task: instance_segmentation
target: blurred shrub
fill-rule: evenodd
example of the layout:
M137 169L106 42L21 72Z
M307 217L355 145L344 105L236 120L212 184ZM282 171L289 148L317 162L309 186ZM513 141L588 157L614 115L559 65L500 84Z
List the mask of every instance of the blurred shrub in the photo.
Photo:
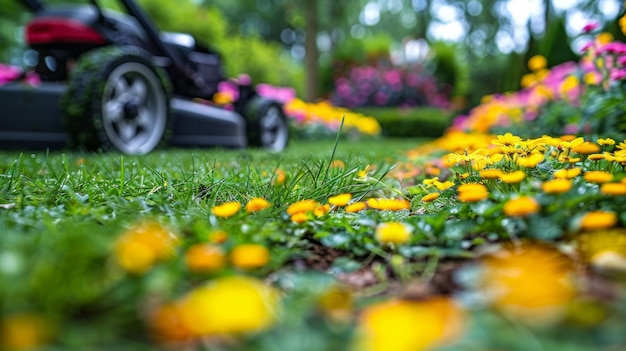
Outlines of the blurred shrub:
M228 24L219 11L213 7L200 7L191 0L173 2L162 0L141 0L141 4L162 30L167 31L182 32L192 34L199 42L212 48L221 54L225 67L227 76L233 77L244 73L250 75L254 83L267 83L280 86L291 86L297 89L302 89L304 75L301 68L296 67L288 58L282 55L281 49L278 44L264 41L258 37L230 34Z
M378 121L381 126L383 135L390 137L438 137L442 135L446 129L451 123L453 116L452 112L437 108L429 107L399 108L390 108L371 107L367 108L358 108L357 112L373 117Z
M254 83L266 83L278 86L290 86L295 88L299 92L302 88L304 84L304 75L302 67L298 67L287 57L282 54L279 44L266 42L257 37L251 36L244 37L240 36L231 36L217 48L222 56L228 76L236 76L240 74L246 74L250 75Z
M394 66L388 61L373 65L348 67L344 74L337 76L331 100L336 105L351 108L373 106L383 107L396 106L431 106L446 108L451 106L450 97L451 90L449 86L441 85L430 71L420 64L414 64L402 67ZM344 69L338 68L340 72Z
M441 42L434 42L430 47L435 65L434 75L441 83L452 87L452 96L463 96L467 94L470 89L470 71L468 63L460 53L463 52L462 48L452 44Z

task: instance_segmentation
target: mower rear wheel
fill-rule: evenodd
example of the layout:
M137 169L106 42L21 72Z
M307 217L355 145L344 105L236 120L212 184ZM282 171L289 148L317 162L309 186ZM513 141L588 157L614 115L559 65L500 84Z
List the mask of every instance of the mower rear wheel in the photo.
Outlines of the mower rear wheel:
M165 80L166 75L153 66L143 52L135 48L105 47L92 50L80 58L75 69L70 76L68 88L63 100L63 107L72 145L92 149L101 148L105 150L115 149L127 154L138 155L150 152L162 143L170 130L169 103L170 97L168 91L169 83Z
M246 116L248 140L250 146L260 147L271 151L278 152L284 150L288 143L289 139L289 127L286 116L281 105L276 102L256 96L250 101L246 109Z

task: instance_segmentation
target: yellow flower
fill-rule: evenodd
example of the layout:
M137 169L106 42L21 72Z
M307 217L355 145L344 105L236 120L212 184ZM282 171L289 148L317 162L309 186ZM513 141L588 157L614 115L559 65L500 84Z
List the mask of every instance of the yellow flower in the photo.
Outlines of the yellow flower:
M423 202L430 202L434 201L440 197L440 193L439 192L436 192L425 195L421 200Z
M535 55L530 58L528 62L528 68L532 71L537 71L543 69L547 67L547 60L544 56L540 55Z
M600 188L600 192L607 195L612 195L617 196L622 195L626 195L626 184L622 183L603 183Z
M602 80L602 76L600 73L596 72L587 72L583 77L583 81L588 85L599 85Z
M346 206L345 210L347 213L351 213L358 212L364 210L367 206L368 205L364 202L356 202Z
M567 179L555 179L544 182L542 185L542 190L546 193L550 194L554 194L563 193L568 191L572 188L572 184L571 180Z
M533 168L535 167L544 160L544 155L539 153L533 153L526 157L517 157L516 160L516 164L526 168Z
M212 100L215 104L220 105L225 105L233 102L233 98L232 94L223 92L216 92L213 97Z
M491 300L494 307L507 312L511 315L533 323L537 322L548 321L563 312L568 304L576 295L576 288L572 278L573 270L571 263L565 256L550 248L535 245L523 244L525 245L507 248L483 259L484 269L480 281L481 289Z
M300 212L299 212L292 215L291 214L290 220L295 223L300 224L304 223L304 222L308 221L309 217L307 214L308 213Z
M328 204L318 205L313 211L313 213L316 217L320 217L323 216L329 212L330 210L330 205Z
M562 138L558 145L564 149L573 149L579 146L584 143L584 138L582 137L579 137L569 140L566 138Z
M437 181L436 180L433 184L438 190L442 191L450 188L454 186L455 185L454 182L450 181L441 182Z
M583 176L583 177L587 182L594 183L605 183L610 181L613 179L613 175L611 173L604 171L587 171Z
M560 90L561 95L566 95L575 89L579 86L579 81L577 77L575 76L567 76L569 77L565 78L559 87L559 92Z
M177 243L177 239L175 235L157 222L147 221L134 225L122 233L115 245L114 252L116 261L122 268L131 273L138 274L144 273L159 261L171 257L174 253L174 248Z
M408 201L400 199L378 199L372 198L367 200L367 205L371 208L381 210L385 210L396 211L408 209L410 208L410 204Z
M269 207L270 203L268 201L263 198L253 198L247 203L245 208L248 213L254 213L265 209Z
M512 147L518 144L522 141L522 137L512 135L512 133L507 132L506 134L502 135L497 135L497 139L492 140L491 143L494 145L505 146Z
M412 230L407 224L399 222L388 222L386 223L382 223L378 225L375 232L375 236L378 241L382 243L388 243L401 244L406 243L409 239L411 235Z
M343 193L345 194L340 194L335 196L331 196L328 200L329 204L336 206L342 207L347 205L352 198L352 194L348 193Z
M223 268L225 264L225 254L219 246L212 244L197 244L188 248L185 254L185 262L189 270L196 272L214 272Z
M500 177L503 173L500 169L484 169L486 170L481 170L479 173L480 177L484 178L485 179L499 179Z
M615 145L616 141L610 138L603 139L601 138L597 140L597 143L602 146L606 146Z
M278 308L279 296L276 291L259 280L250 277L236 276L231 276L216 279L207 285L195 289L182 298L180 305L183 323L190 330L192 334L199 337L203 336L237 334L256 332L266 329L275 322Z
M618 220L617 216L614 212L606 211L593 211L587 213L582 216L580 223L580 228L584 230L592 230L605 229L613 227L617 224Z
M458 199L463 202L477 202L483 200L487 198L489 194L487 188L483 184L475 183L467 183L459 186L457 190L458 192Z
M419 301L408 300L393 300L380 302L368 306L362 311L357 326L358 330L356 344L356 349L363 351L423 351L453 340L458 337L463 328L463 313L459 306L450 299L443 297L432 297Z
M588 157L589 160L593 161L597 161L602 160L606 158L604 154L590 154Z
M501 174L500 179L502 182L511 184L518 183L525 179L526 175L526 173L522 171L513 171L515 172Z
M270 256L268 249L264 246L256 244L242 244L234 247L230 254L230 259L233 266L243 269L253 269L265 266L269 261Z
M209 242L217 244L225 242L228 238L228 234L223 230L216 230L211 232L208 236L208 240Z
M553 177L559 179L572 179L579 175L581 173L581 169L577 167L575 168L561 169L554 172Z
M606 269L613 269L626 270L626 230L621 228L617 229L602 230L582 233L577 236L575 241L577 250L585 261L590 263L597 268Z
M599 146L597 144L590 142L586 141L586 142L572 148L572 151L580 154L587 155L599 152L601 150Z
M319 205L319 203L315 201L310 199L305 199L307 200L302 200L292 204L287 208L287 212L289 215L293 215L297 213L304 213L312 211Z
M534 198L526 196L508 200L505 204L503 210L506 215L512 217L524 217L536 213L540 210L540 205Z
M603 32L597 35L597 40L601 45L607 44L613 41L614 40L614 36L611 33L607 32Z
M425 185L433 185L434 187L434 183L439 181L439 179L438 177L434 177L432 178L428 178L423 180L422 183Z
M622 33L622 34L626 35L626 14L619 19L619 23L620 29Z
M227 218L231 217L237 213L241 208L241 204L238 202L235 201L231 202L226 202L220 205L213 206L212 208L212 212L215 216L223 218Z
M35 314L27 313L21 313L6 316L0 320L0 350L17 351L35 350L47 343L51 335L51 329L47 322L41 317Z

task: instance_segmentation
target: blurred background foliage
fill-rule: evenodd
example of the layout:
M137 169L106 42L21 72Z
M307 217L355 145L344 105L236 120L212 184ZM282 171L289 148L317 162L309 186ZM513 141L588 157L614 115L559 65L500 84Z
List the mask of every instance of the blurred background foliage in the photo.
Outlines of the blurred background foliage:
M528 71L524 63L535 54L546 55L550 67L575 58L579 45L575 40L583 25L594 20L618 39L623 39L615 20L624 10L620 0L582 0L570 2L547 0L368 0L343 1L323 0L281 0L229 1L183 0L175 2L164 0L139 0L163 30L188 32L222 53L229 77L248 73L254 81L295 88L299 96L309 101L330 96L333 92L337 63L366 65L384 58L398 65L419 62L429 69L441 83L451 87L451 97L463 102L456 107L468 109L477 104L483 95L519 89L520 78ZM6 1L0 9L0 61L20 65L22 25L28 16L17 0ZM105 6L116 8L116 0L100 0ZM52 3L82 1L70 0L51 0ZM315 41L307 50L307 37Z

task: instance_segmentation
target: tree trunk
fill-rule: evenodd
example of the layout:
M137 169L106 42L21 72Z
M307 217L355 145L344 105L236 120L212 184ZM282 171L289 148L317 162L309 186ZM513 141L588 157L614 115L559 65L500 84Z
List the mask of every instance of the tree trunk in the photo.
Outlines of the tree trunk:
M308 101L315 101L318 97L318 52L316 38L318 29L317 16L317 0L306 0L305 16L306 26L305 31L306 35L305 50L306 85L305 94L305 99Z

